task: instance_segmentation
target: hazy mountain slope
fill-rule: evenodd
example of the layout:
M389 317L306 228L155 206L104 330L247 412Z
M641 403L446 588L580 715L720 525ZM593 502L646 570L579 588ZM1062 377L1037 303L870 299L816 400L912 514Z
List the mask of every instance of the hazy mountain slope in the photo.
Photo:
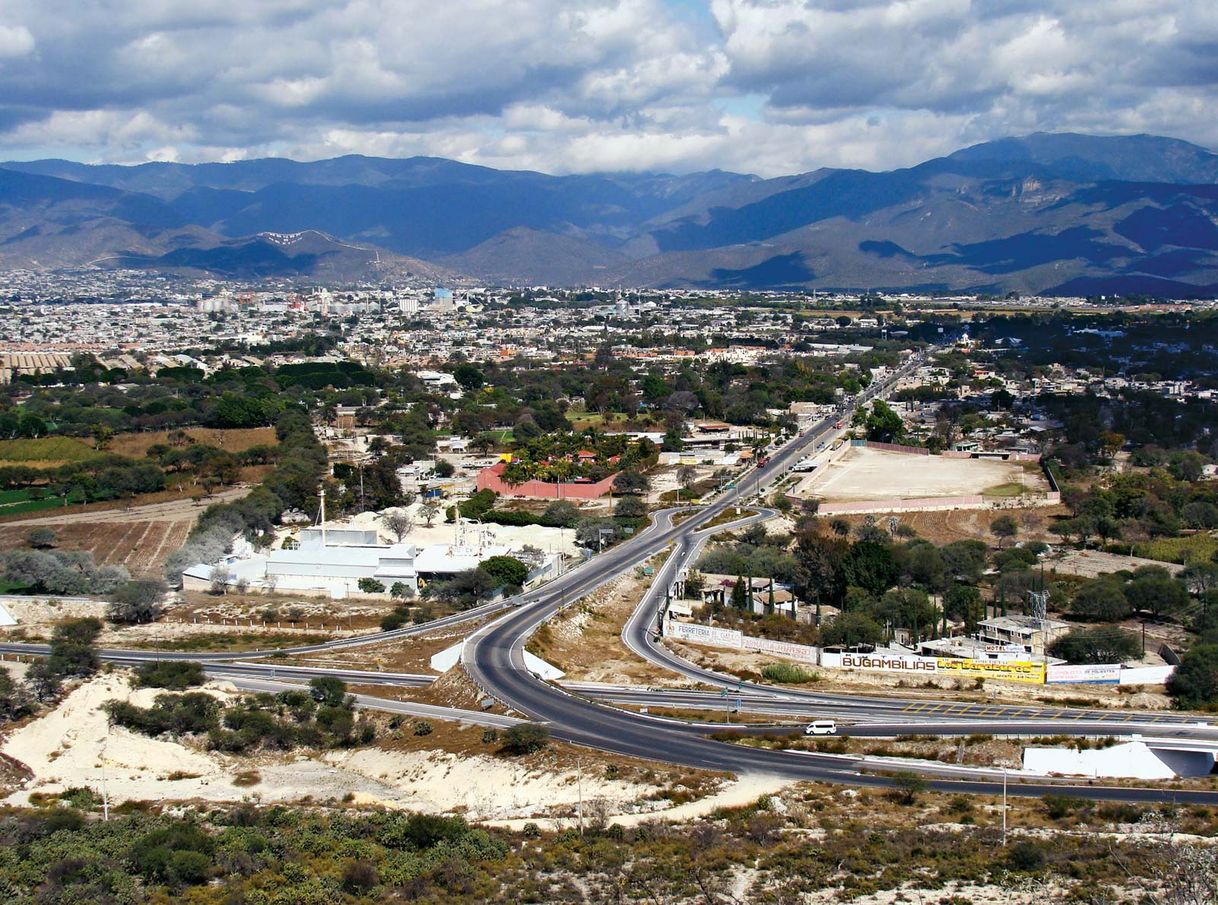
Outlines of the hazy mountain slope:
M1218 155L1185 142L1152 136L1102 137L1068 134L1039 134L984 143L910 168L882 172L826 169L768 180L731 173L550 175L524 171L503 171L434 158L389 159L353 156L309 163L275 159L194 165L89 166L60 160L13 164L0 171L0 266L57 267L120 258L149 267L189 267L218 273L383 276L387 267L450 279L452 269L489 282L622 285L639 284L743 287L924 288L1075 292L1159 287L1170 294L1206 294L1218 280ZM261 236L265 233L310 235L315 229L331 246L283 248Z

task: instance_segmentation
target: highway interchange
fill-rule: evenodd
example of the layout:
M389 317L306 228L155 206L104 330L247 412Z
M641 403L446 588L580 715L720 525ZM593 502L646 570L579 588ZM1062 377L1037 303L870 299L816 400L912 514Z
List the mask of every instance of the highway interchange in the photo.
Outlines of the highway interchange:
M419 626L281 650L206 654L170 651L106 650L101 653L109 661L129 664L161 658L202 661L208 672L252 689L274 690L319 675L335 675L353 684L412 687L429 683L429 676L296 666L267 660L381 643L489 619L469 635L460 659L475 683L511 713L546 723L555 738L613 753L710 770L859 785L891 785L893 767L855 756L767 749L711 739L724 725L681 721L626 710L612 705L718 711L731 708L778 717L833 717L849 725L850 736L1003 734L1012 735L1127 735L1152 732L1158 737L1218 740L1218 729L1175 715L1090 711L820 693L740 682L737 678L701 669L658 644L658 618L664 594L712 533L770 518L774 513L754 503L745 518L707 530L701 526L757 497L833 432L833 422L854 412L846 406L777 449L768 465L747 475L754 492L745 496L745 480L676 523L677 509L656 511L650 527L534 591ZM524 649L530 635L567 605L670 547L672 552L622 632L623 642L638 656L712 690L624 688L570 684L564 687L543 681L525 668ZM1084 780L1015 780L1012 776L1011 794L1038 795L1053 792L1103 799L1218 804L1217 792L1095 785ZM960 793L1001 794L1003 785L996 770L919 763L908 767L931 778L931 786ZM361 695L359 705L392 712L453 718L495 726L511 725L517 718ZM910 361L881 384L872 386L854 401L856 407L886 393L916 362ZM45 654L45 645L0 644L0 653ZM773 734L792 730L750 726L746 732Z

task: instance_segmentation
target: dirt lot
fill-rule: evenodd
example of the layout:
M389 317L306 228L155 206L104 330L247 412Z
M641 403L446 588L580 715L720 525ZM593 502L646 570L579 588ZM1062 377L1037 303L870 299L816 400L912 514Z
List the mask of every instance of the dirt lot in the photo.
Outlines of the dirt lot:
M978 459L956 459L891 452L862 447L851 447L844 455L825 465L800 483L795 494L799 496L815 496L827 501L844 501L890 499L894 500L982 494L1004 488L1002 496L1018 496L1016 485L1022 484L1028 492L1043 492L1049 489L1039 467L1032 464Z
M1125 570L1133 571L1141 567L1152 566L1166 569L1173 574L1177 574L1183 570L1185 566L1132 556L1127 556L1092 550L1070 551L1058 559L1048 560L1048 566L1058 573L1093 578L1099 575Z
M1060 543L1060 539L1046 530L1058 516L1065 516L1069 511L1063 506L1005 509L1000 513L990 510L949 510L925 512L903 512L896 516L900 523L911 526L919 536L940 545L959 540L979 540L992 544L994 540L988 527L999 514L1008 514L1016 519L1021 529L1017 540L1038 540L1054 544ZM854 526L860 524L866 516L860 515L839 516ZM887 526L887 516L883 516L884 525Z
M197 504L189 499L156 500L142 505L107 504L85 507L73 507L16 518L0 523L0 550L22 547L31 528L37 526L50 527L57 533L57 549L89 551L99 565L125 565L134 576L160 576L166 559L181 546L199 514L209 504L238 498L248 493L249 487L229 488Z

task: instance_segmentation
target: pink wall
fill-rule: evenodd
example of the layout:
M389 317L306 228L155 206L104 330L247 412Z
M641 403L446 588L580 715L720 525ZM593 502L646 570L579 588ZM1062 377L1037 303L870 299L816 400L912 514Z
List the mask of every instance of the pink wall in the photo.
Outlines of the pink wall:
M615 475L611 475L595 483L565 483L557 484L534 480L518 485L511 485L504 482L501 477L506 464L502 462L480 471L476 480L477 489L489 489L501 495L527 497L541 499L577 499L586 500L597 499L610 493Z

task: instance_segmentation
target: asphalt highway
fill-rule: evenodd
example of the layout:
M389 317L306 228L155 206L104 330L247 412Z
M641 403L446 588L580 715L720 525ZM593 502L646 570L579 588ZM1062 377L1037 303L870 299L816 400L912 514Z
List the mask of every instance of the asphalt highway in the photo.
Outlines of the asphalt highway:
M803 752L785 752L722 742L703 736L708 727L660 719L598 704L539 680L524 665L524 647L533 632L561 609L571 593L581 595L619 572L607 562L581 576L580 587L568 587L562 596L551 594L508 613L477 630L467 641L462 660L468 672L485 691L516 711L548 724L553 735L563 740L629 756L734 773L769 774L791 778L863 785L889 785L893 778L866 772L865 759ZM652 643L659 597L707 536L699 527L741 501L739 486L673 529L670 513L658 513L653 535L620 546L616 556L637 561L671 541L675 549L646 597L627 626L628 643L641 653L659 648ZM1083 797L1146 802L1161 801L1218 804L1218 792L1128 788L1082 782L1015 781L1011 786L1012 794L1038 795L1065 790ZM947 791L995 795L1002 792L992 770L925 768L934 777L931 786ZM830 430L831 420L826 418L777 453L766 468L766 481L781 474ZM706 681L696 668L674 657L677 662L665 664L698 681ZM900 372L883 385L870 390L858 401L863 404L893 386ZM1056 734L1057 722L1047 721L1043 730L1029 720L1028 731ZM1006 719L979 723L1000 732L1008 728ZM926 732L927 723L911 722L911 732ZM747 690L774 693L772 688L756 686ZM892 735L895 725L887 723L880 731Z

